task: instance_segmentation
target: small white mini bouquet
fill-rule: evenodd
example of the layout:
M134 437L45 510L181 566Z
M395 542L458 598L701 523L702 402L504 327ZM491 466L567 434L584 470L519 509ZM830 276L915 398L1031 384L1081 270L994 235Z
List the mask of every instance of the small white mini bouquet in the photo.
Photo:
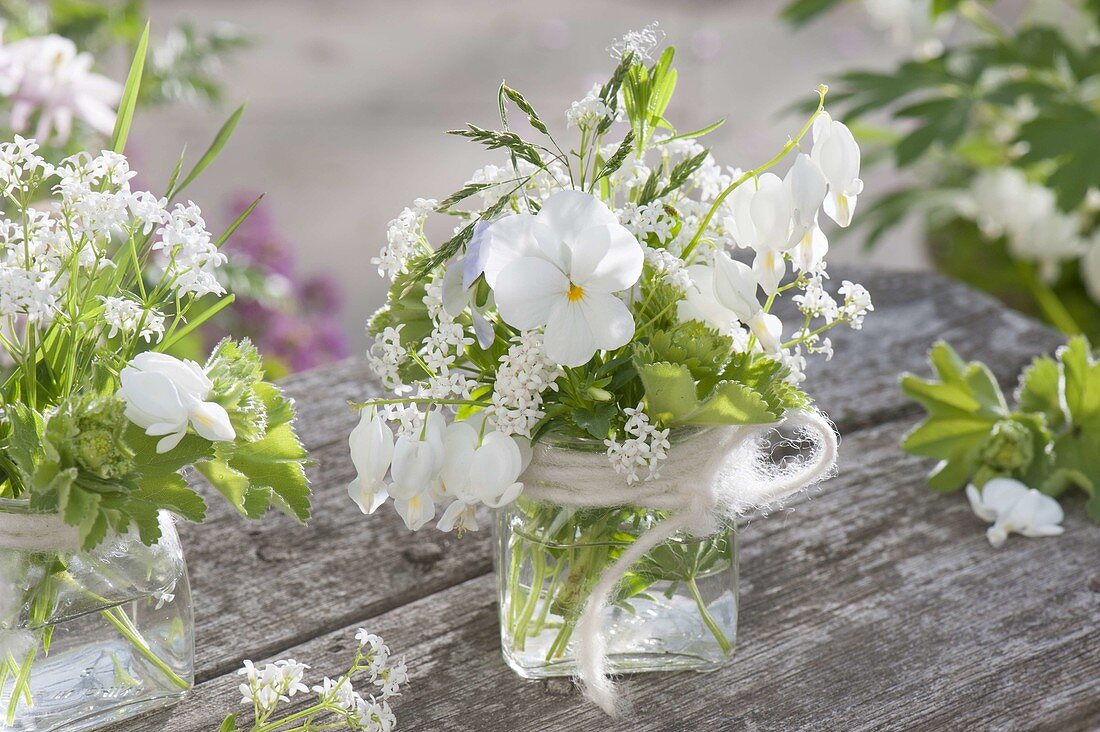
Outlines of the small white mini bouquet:
M607 83L597 85L565 113L571 143L558 136L524 96L503 83L498 91L501 130L471 126L451 133L505 154L444 201L419 199L390 223L386 243L373 263L392 283L387 303L368 323L370 366L391 395L358 404L363 418L349 440L359 476L348 490L365 513L390 501L410 529L477 530L477 506L500 509L503 636L507 661L525 677L579 673L595 699L610 708L603 681L604 653L593 641L606 603L644 617L638 603L686 604L723 659L733 645L727 592L707 599L696 581L732 567L731 519L751 506L771 504L832 469L836 438L800 387L807 356L833 353L826 331L843 324L858 329L872 304L865 288L845 280L834 297L826 288L827 221L848 227L862 189L859 148L847 127L824 112L825 87L819 88L817 110L772 159L751 169L722 167L700 141L722 122L691 132L678 132L666 116L677 80L671 46L653 60L659 34L653 25L611 47L619 62ZM781 423L810 436L821 447L803 472L766 475L754 445L763 430ZM662 641L646 652L652 661L612 669L699 668ZM453 236L436 247L425 234L425 221L432 212L458 219ZM782 322L772 309L784 297L798 306L798 320ZM692 651L704 667L714 659L705 651ZM728 475L732 465L745 469L741 480ZM653 629L635 630L640 643ZM625 657L637 649L611 648ZM789 159L785 173L771 170Z
M220 248L253 207L219 235L209 231L199 208L191 201L173 202L214 159L231 133L236 114L186 175L182 156L162 197L131 185L135 174L123 152L136 101L148 29L131 70L109 149L48 160L35 140L17 137L0 145L0 719L5 729L88 729L171 702L190 688L193 678L193 620L185 562L172 515L198 522L206 518L206 501L184 476L198 470L243 517L260 518L271 505L304 522L311 510L305 451L294 430L295 405L265 378L260 355L248 341L223 340L202 364L166 352L232 301L215 275L227 259ZM46 692L50 703L35 703Z

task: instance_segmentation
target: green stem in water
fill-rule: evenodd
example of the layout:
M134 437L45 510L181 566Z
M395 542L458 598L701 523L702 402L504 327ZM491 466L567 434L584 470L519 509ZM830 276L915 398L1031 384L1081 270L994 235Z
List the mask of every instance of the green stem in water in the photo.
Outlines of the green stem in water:
M1050 287L1041 281L1029 263L1017 260L1017 269L1020 275L1035 301L1051 324L1068 336L1078 335L1082 332L1080 327L1060 299Z
M101 612L103 617L114 626L119 633L128 640L141 655L163 673L175 685L184 690L191 689L191 684L177 674L161 659L154 654L126 614L118 606Z
M695 577L692 576L686 579L685 583L697 605L702 619L717 641L724 654L729 654L732 650L732 645L714 619L711 615L696 583Z
M29 680L31 668L37 655L37 648L32 648L28 652L21 665L18 666L18 671L14 679L6 717L6 726L10 727L14 726L16 712L21 698L25 698L26 705L31 708L32 704L29 692ZM14 663L14 659L9 655L9 663Z

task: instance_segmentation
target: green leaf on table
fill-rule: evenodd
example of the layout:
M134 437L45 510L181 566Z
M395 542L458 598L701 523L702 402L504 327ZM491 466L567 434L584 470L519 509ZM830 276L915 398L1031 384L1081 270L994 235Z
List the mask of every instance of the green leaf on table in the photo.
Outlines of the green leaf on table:
M1039 413L1045 416L1047 425L1052 429L1060 428L1065 420L1061 399L1061 373L1059 363L1049 356L1044 355L1035 358L1029 366L1022 372L1020 383L1015 396L1019 409L1023 411Z
M1041 488L1045 492L1056 495L1071 487L1083 489L1091 498L1090 504L1096 503L1100 488L1100 366L1093 357L1088 340L1083 335L1072 339L1058 351L1062 403L1065 409L1066 427L1054 441L1053 472ZM1096 511L1096 507L1089 505L1090 518Z
M940 462L929 477L929 483L936 490L948 491L962 489L982 464L981 450L999 422L1008 416L1008 409L998 384L986 366L977 362L966 364L947 343L941 341L934 345L928 356L939 380L926 380L911 374L903 374L901 381L902 392L923 406L928 412L927 418L905 436L902 447L910 453L936 459Z

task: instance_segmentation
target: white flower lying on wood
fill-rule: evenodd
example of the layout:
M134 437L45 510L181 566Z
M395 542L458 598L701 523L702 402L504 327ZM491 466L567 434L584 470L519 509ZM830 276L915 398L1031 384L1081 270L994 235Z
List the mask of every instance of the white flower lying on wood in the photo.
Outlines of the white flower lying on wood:
M988 481L980 492L974 485L968 485L966 491L973 511L979 518L994 523L986 532L991 546L1000 547L1004 543L1009 533L1014 532L1030 537L1054 536L1063 533L1062 521L1064 517L1063 511L1056 500L1016 480L1005 478L996 478Z
M146 352L138 355L121 371L119 396L127 402L126 417L145 430L148 436L165 436L157 444L157 453L165 453L176 447L186 434L190 423L201 437L211 441L234 441L236 434L225 408L216 403L207 401L213 388L213 384L199 365L192 361L184 361L162 353Z

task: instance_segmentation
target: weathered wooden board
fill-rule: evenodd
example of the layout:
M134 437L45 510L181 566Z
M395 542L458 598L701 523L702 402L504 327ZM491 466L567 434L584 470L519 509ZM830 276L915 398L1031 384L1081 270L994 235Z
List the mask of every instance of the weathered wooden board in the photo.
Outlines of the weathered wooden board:
M1016 541L999 554L990 550L962 498L932 496L923 486L924 466L898 452L896 441L917 412L896 390L898 371L925 370L924 352L937 336L954 340L965 357L983 357L1007 386L1030 357L1059 343L1051 332L942 277L842 271L871 289L877 305L862 334L839 334L836 359L811 367L812 391L845 433L842 474L825 495L796 510L798 519L754 522L745 534L743 644L732 668L710 676L646 677L629 682L640 716L629 726L644 729L851 727L955 726L1032 727L1046 709L1054 722L1098 716L1097 599L1100 531L1072 523L1065 538L1053 541ZM362 361L355 360L287 380L302 413L299 428L315 459L315 518L307 528L279 515L251 525L214 505L207 525L183 527L196 603L199 688L163 724L167 730L210 730L217 715L236 706L235 669L242 659L292 655L334 673L347 629L364 623L409 655L417 681L401 705L404 729L603 729L604 721L561 684L523 684L499 661L487 531L458 539L432 531L409 534L391 510L363 518L346 497L345 485L353 476L345 442L355 418L345 404L375 392ZM125 730L161 729L162 720L121 726ZM681 711L671 707L680 697L694 700ZM1069 607L1058 622L1054 609ZM1072 569L1076 584L1064 585Z
M494 583L491 576L480 576L375 617L367 616L276 654L310 662L318 674L338 674L349 653L349 640L359 624L384 635L394 649L407 654L413 679L396 707L402 728L417 730L547 730L620 729L631 731L845 729L1095 729L1100 721L1100 531L1084 522L1080 505L1073 506L1061 539L1039 541L1012 537L1002 550L991 549L963 497L935 495L924 486L920 461L897 454L896 441L909 422L901 420L853 434L841 474L823 492L791 513L754 522L742 532L742 611L738 652L728 668L712 674L646 675L627 679L621 687L633 703L633 716L615 724L585 702L566 681L523 682L499 658ZM164 723L166 732L208 730L239 703L234 676L208 680ZM276 630L281 622L269 611L265 626Z

